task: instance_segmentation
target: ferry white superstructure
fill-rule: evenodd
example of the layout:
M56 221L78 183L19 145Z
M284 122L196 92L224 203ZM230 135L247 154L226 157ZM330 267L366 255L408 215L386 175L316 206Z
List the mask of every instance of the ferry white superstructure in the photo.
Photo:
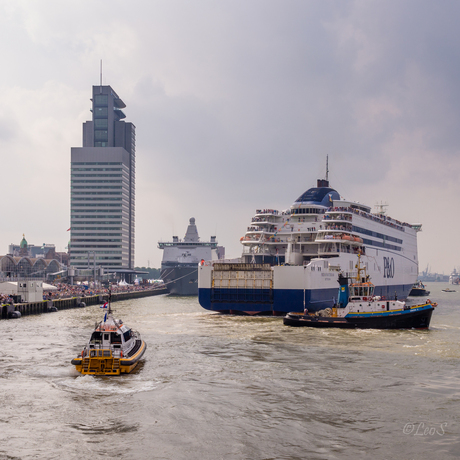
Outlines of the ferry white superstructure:
M355 274L356 255L360 253L367 270L375 283L375 294L390 299L405 299L418 276L417 232L421 230L421 225L404 223L388 217L381 208L377 213L372 213L369 206L341 198L338 192L330 187L328 180L318 180L317 187L311 188L299 197L290 208L282 212L272 209L261 209L257 211L241 242L244 248L240 263L207 262L199 267L199 302L204 308L215 311L284 314L291 311L301 311L305 308L314 311L333 306L337 300L337 280L339 272L351 277Z

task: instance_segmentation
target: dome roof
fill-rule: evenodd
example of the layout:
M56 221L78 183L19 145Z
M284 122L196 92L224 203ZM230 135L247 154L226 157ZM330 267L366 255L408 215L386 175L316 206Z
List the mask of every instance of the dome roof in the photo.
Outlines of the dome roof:
M25 236L23 233L23 238L20 244L20 248L23 249L23 248L27 248L28 244L25 238Z
M311 188L302 194L294 203L309 203L318 205L329 206L332 200L339 200L340 196L337 191L329 187L315 187Z

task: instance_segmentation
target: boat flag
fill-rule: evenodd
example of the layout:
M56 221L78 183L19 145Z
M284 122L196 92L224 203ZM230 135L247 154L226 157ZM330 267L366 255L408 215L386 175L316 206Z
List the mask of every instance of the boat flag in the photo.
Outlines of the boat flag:
M107 317L107 313L105 313L104 320L104 324L106 321Z
M108 305L108 302L105 302L104 305L100 306L100 308L102 308L106 309Z

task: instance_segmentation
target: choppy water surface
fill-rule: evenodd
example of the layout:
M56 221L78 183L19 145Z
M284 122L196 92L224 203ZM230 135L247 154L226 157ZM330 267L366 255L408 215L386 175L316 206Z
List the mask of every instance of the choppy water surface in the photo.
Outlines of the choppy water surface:
M0 360L0 459L89 459L116 458L159 459L368 459L452 459L460 457L459 403L460 317L460 292L446 293L441 291L448 284L430 283L431 298L439 303L428 331L320 330L284 327L281 318L224 316L202 310L195 298L154 297L115 303L116 316L141 333L148 345L145 361L134 374L117 377L82 376L75 371L69 361L80 352L102 311L96 306L0 322L1 339Z

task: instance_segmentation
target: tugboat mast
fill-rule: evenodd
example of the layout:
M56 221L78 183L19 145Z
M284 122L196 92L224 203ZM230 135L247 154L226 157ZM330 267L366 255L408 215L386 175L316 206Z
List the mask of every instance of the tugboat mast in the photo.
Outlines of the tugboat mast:
M111 314L112 314L111 305L111 285L109 286L108 295L108 312L106 313Z

